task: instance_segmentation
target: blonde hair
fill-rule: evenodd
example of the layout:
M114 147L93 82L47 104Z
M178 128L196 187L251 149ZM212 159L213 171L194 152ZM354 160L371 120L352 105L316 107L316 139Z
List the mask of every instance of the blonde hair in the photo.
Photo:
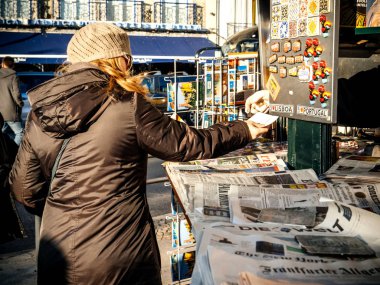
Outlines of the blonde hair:
M101 70L108 75L110 78L107 90L111 94L116 87L116 84L120 86L125 90L131 92L136 92L143 95L147 95L149 91L146 87L141 84L143 78L143 74L139 74L135 76L131 76L132 58L129 56L125 56L127 67L127 71L123 71L122 67L120 65L120 57L105 59L99 59L90 62L97 66Z
M127 71L123 71L122 67L120 65L121 57L102 59L91 61L91 65L92 63L109 76L109 82L106 91L108 94L112 94L119 86L123 89L130 92L136 92L144 96L148 94L149 90L144 86L141 83L144 77L142 73L135 76L131 75L132 62L132 58L128 55L123 57L126 59ZM71 63L67 64L64 64L58 67L56 71L56 77L69 71Z

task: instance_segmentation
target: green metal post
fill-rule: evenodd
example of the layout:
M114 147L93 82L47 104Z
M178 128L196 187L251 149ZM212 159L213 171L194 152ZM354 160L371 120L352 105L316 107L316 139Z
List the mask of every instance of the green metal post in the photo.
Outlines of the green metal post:
M290 119L288 121L288 162L291 168L296 169L302 169L311 168L315 170L318 175L323 173L330 168L333 162L332 143L332 129L331 125Z

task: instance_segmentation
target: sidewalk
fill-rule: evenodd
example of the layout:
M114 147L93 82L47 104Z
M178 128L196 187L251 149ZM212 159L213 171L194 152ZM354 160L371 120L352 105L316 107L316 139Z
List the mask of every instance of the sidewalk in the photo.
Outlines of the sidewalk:
M23 210L20 210L19 213L22 217L28 237L24 239L21 239L5 243L0 245L0 285L36 285L36 269L35 252L34 221L34 217ZM162 274L162 281L164 285L171 284L170 258L167 254L167 251L171 250L171 223L167 220L165 215L161 216L153 217L156 229L156 235L161 254Z

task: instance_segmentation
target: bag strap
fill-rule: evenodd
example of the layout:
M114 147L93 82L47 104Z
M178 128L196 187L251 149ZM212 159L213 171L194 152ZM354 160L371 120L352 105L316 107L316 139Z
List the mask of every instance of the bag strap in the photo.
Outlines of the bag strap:
M63 142L56 158L52 169L51 177L47 196L49 196L51 192L51 186L52 182L55 177L58 166L64 151L66 147L72 138L74 136L67 138L63 140ZM114 99L112 96L108 96L107 100L105 101L94 115L89 121L88 123L91 124L96 121L109 105Z
M49 187L48 194L47 196L49 196L51 192L51 186L52 182L55 177L57 169L63 153L65 149L72 137L71 137L64 140L56 158L53 166L52 171Z

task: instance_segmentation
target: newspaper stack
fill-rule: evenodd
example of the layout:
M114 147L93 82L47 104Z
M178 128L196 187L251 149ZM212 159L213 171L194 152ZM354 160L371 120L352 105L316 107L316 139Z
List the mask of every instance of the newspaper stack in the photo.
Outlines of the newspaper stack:
M312 169L289 171L282 159L279 159L273 154L231 157L186 163L170 163L166 165L166 170L185 212L191 221L197 245L196 260L191 284L296 284L379 284L380 276L380 235L373 230L374 225L380 224L379 176L372 173L378 171L378 158L365 159L351 158L346 161L339 161L325 175L326 180L320 180ZM349 175L340 173L347 164L351 167ZM356 176L352 168L357 169ZM355 181L346 178L355 177Z

